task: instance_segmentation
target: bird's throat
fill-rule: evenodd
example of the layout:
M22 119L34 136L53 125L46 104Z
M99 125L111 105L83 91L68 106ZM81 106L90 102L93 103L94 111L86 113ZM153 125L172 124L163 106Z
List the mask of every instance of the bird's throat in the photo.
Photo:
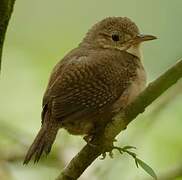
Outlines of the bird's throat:
M137 57L141 60L143 55L142 56L142 52L141 49L140 44L136 44L138 45L133 45L129 47L126 51L127 52Z

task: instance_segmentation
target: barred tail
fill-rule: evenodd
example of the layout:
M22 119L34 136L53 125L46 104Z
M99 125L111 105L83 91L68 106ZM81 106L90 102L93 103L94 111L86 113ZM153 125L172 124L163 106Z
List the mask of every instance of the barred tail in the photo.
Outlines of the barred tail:
M43 152L45 152L46 155L49 154L50 151L53 143L55 140L59 127L58 128L57 124L49 123L43 123L43 124L34 141L30 147L25 157L23 164L28 164L29 162L32 158L34 155L34 163L39 161L40 158Z

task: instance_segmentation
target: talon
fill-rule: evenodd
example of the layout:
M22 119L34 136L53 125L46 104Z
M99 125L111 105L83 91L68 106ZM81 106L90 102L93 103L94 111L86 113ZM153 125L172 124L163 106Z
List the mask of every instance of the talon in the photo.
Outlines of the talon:
M104 160L106 156L106 152L105 152L103 153L102 154L102 158L101 156L100 160Z
M93 137L93 135L87 135L82 138L88 143L92 141Z
M107 151L108 152L109 152L110 159L111 158L113 158L113 152L112 151L114 147L113 145L113 141L109 141L103 144L104 147L101 160L105 159Z
M86 135L88 136L84 136L83 138L89 146L96 148L98 146L90 142L93 140L93 135Z

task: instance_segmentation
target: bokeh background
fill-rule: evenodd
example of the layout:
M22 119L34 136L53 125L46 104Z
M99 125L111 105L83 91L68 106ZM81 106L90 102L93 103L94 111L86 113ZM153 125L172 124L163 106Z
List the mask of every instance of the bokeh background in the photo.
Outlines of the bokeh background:
M40 126L40 117L42 97L47 83L50 72L55 63L63 57L68 51L77 46L82 39L89 28L95 23L105 17L112 16L127 16L137 23L140 28L141 32L148 33L158 36L158 40L147 43L143 46L144 56L144 63L148 76L148 82L152 81L180 58L182 57L182 25L181 21L182 15L182 1L178 0L155 0L151 1L141 0L99 0L94 0L90 1L78 0L74 1L68 0L56 0L52 1L46 0L16 0L14 11L9 25L4 48L2 70L0 80L0 180L53 180L58 175L60 171L81 148L85 143L81 137L68 135L67 131L61 130L53 147L52 151L48 157L43 157L39 163L34 165L33 163L27 166L22 166L22 161L29 146L32 142ZM182 171L182 84L181 80L154 103L141 115L129 125L127 129L119 135L117 145L132 145L137 147L136 151L140 158L152 167L159 176L168 173L175 174L175 170ZM150 180L151 178L141 169L137 169L132 158L115 152L114 159L107 158L103 161L98 159L83 175L80 179L85 180ZM182 180L179 176L176 180Z

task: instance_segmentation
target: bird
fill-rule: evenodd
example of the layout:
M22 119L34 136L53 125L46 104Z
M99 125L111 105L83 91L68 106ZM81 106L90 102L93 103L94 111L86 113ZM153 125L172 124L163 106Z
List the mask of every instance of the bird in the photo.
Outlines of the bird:
M24 164L28 164L30 160L34 157L34 162L38 162L42 154L44 153L48 156L59 129L65 128L70 134L79 135L86 137L92 137L103 129L107 123L111 121L114 114L125 108L130 103L138 96L140 92L144 90L146 83L146 73L143 64L141 46L142 42L156 39L157 37L152 35L142 34L136 24L129 17L107 17L92 26L78 46L72 50L61 60L57 63L53 69L46 89L44 95L42 104L41 127L35 139L29 149L24 160Z

